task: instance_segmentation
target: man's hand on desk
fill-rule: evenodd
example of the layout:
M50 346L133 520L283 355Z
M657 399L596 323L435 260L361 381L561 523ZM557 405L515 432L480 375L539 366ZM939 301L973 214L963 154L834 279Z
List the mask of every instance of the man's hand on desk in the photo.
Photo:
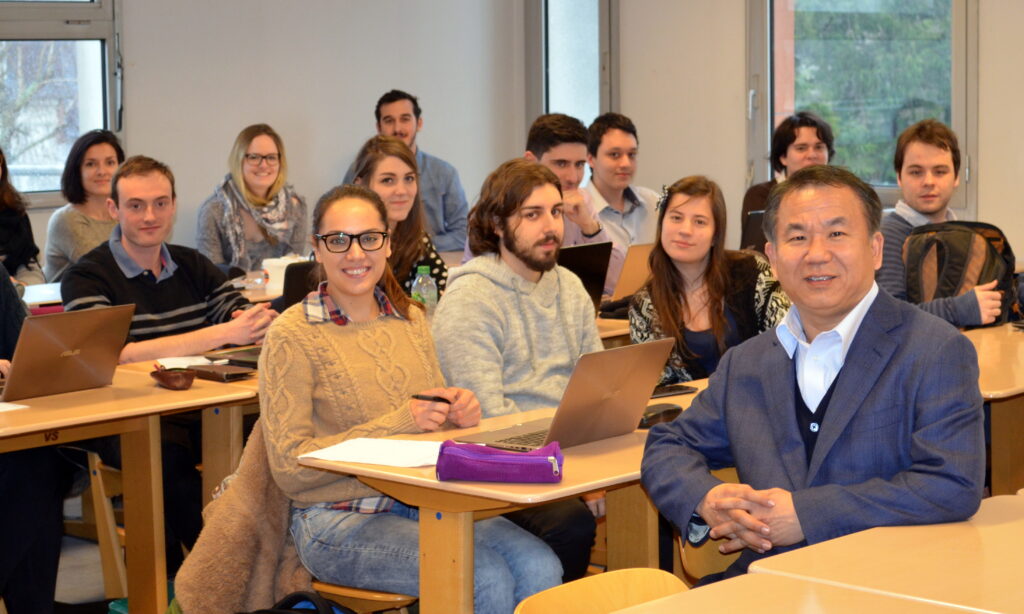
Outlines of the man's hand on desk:
M980 324L985 325L993 322L1001 315L1001 310L1002 292L995 290L998 280L994 280L986 284L982 284L975 287L974 291L978 304L981 320Z
M779 488L756 490L745 484L720 484L707 493L697 510L711 528L711 537L715 539L726 538L727 542L718 546L721 552L728 553L747 548L763 553L774 547L791 545L802 541L804 537L790 492Z
M269 303L259 303L248 309L233 311L231 320L222 324L228 337L227 343L238 345L248 345L261 343L270 325L279 314L274 310L269 308Z

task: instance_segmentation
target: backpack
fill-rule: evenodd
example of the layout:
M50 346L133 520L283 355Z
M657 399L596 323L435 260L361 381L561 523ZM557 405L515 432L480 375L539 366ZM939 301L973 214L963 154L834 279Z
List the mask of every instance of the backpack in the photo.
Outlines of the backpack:
M1001 315L994 324L1006 323L1014 314L1014 320L1021 316L1014 277L1015 259L1012 249L1002 231L994 225L979 222L952 221L941 223L924 225L914 229L904 242L902 255L906 274L907 301L917 304L940 298L959 296L982 284L997 280L996 290L1002 291Z
M284 597L270 609L264 609L253 612L250 614L355 614L355 611L326 599L315 592L294 592Z

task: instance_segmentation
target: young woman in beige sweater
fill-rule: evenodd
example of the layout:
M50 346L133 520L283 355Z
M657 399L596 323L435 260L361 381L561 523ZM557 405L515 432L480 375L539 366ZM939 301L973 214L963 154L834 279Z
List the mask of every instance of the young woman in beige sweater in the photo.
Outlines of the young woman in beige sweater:
M375 193L358 185L335 188L320 199L313 214L313 247L327 279L301 302L284 311L268 332L260 361L260 397L270 465L276 483L292 499L291 532L303 563L317 579L364 588L418 595L418 510L388 497L351 477L299 466L297 456L354 437L374 437L439 429L445 422L461 428L479 423L480 405L470 390L445 387L424 312L404 294L386 261L391 252L385 205ZM499 516L475 523L474 611L510 613L522 598L559 583L563 571L557 558L542 541ZM414 393L444 397L451 403L426 402L410 398Z

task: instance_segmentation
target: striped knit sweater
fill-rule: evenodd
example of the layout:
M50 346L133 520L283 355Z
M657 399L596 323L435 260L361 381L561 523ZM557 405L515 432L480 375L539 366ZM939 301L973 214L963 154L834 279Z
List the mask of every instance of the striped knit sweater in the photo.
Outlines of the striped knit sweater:
M158 282L148 271L128 279L119 267L107 242L88 253L67 270L60 285L65 309L73 310L135 303L136 307L127 342L135 342L190 332L209 325L229 321L233 311L246 308L251 304L235 290L222 272L208 259L195 250L184 246L167 245L171 257L178 268L170 277Z

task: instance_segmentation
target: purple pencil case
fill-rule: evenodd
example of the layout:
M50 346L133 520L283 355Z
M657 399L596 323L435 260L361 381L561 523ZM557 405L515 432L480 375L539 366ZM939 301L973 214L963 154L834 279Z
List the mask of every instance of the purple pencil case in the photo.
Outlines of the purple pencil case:
M556 483L562 481L562 469L564 458L557 441L531 452L513 452L475 444L465 444L447 440L441 444L436 467L437 478L442 481L458 480L521 483Z

